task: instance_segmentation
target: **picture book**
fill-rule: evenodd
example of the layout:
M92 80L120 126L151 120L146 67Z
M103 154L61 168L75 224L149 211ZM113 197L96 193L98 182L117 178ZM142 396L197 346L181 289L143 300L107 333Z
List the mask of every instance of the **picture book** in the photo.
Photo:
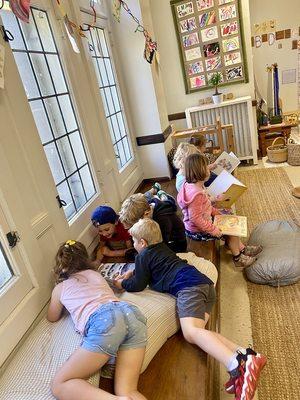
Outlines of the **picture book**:
M224 169L216 178L207 189L207 193L212 197L215 198L218 196L222 195L222 199L216 202L217 207L224 208L230 208L244 192L248 188L243 184L231 174Z
M134 270L135 268L135 264L133 263L103 263L99 266L98 270L101 274L107 281L111 286L113 284L113 280L117 278L120 274L121 275L130 270Z
M235 168L240 164L240 160L237 157L233 152L228 153L224 151L220 154L220 156L216 159L215 164L216 162L216 167L211 171L218 175L225 169L228 173L232 173Z
M227 215L221 214L223 215L216 215L214 218L214 225L225 235L229 235L242 237L246 237L247 235L247 216Z

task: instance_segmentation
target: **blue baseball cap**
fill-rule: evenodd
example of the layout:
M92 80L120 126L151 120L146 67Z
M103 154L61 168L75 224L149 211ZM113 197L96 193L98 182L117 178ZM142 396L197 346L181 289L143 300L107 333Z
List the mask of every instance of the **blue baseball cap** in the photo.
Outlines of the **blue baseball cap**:
M111 207L107 206L99 206L94 210L92 214L91 219L94 225L97 226L105 224L110 223L114 224L118 219L118 215L116 213Z

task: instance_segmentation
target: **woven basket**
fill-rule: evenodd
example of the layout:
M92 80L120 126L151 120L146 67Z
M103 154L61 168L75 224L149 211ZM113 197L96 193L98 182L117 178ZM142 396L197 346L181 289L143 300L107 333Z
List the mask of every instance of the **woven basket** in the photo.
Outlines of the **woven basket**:
M282 137L278 137L273 141L271 146L267 147L267 154L270 161L275 163L279 163L286 162L288 157L288 152L286 142L284 138ZM281 144L274 144L279 140L283 141L283 143Z
M295 143L292 139L289 139L288 142L287 146L288 152L288 158L287 160L290 165L295 166L299 166L300 164L300 145L299 143Z

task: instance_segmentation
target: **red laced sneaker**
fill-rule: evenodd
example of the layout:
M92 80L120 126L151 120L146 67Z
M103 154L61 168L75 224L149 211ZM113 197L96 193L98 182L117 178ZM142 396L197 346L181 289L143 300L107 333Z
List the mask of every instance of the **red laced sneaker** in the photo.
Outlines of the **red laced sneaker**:
M259 354L255 355L249 355L246 362L245 366L244 381L243 383L241 397L235 399L248 400L252 400L254 396L257 387L260 374L265 365L267 361L266 356Z

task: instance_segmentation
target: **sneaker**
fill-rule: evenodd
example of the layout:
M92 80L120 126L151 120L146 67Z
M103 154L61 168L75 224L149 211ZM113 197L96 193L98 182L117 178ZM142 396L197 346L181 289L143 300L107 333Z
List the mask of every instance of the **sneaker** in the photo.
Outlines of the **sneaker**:
M168 195L165 191L161 190L160 189L157 193L158 196L161 201L165 201L168 200Z
M243 378L243 384L239 386L238 391L236 387L236 395L235 400L252 400L254 396L257 387L260 374L265 365L267 361L266 356L259 354L255 355L249 355L246 362L245 366L245 370Z
M260 245L254 246L256 245L246 245L243 251L243 254L247 256L254 257L258 255L263 249L264 248Z
M230 394L235 394L235 383L237 379L240 375L239 367L238 366L236 370L231 372L230 374L230 378L224 385L226 392ZM247 347L249 348L246 348L246 354L239 352L237 357L238 363L239 361L239 366L244 366L247 360L247 356L250 355L257 355L257 354L251 347Z
M238 258L233 257L233 260L236 268L239 269L243 269L250 266L251 265L255 262L257 258L255 257L248 256L242 253L239 254Z
M156 195L161 189L161 185L157 182L155 182L152 186L152 188L156 190Z

